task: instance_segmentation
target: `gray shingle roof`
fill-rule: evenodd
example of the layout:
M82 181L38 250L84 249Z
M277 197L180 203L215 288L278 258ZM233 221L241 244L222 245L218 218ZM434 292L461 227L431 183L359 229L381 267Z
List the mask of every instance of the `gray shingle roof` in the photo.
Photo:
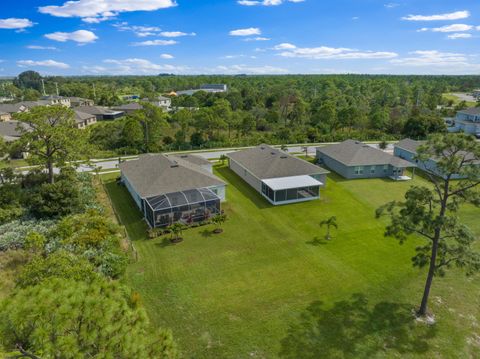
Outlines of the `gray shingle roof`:
M0 111L1 111L9 113L13 113L20 112L23 105L20 103L16 103L18 104L0 104Z
M131 102L133 103L130 103L113 107L114 110L122 111L131 110L139 110L143 109L143 106L140 104L136 102Z
M81 112L90 114L95 115L114 114L122 111L113 111L105 107L99 106L80 106L75 108Z
M180 191L223 185L226 183L197 165L174 156L170 157L162 154L147 154L139 157L139 159L121 163L119 167L123 174L141 197L143 198Z
M327 170L308 162L290 155L280 150L271 147L267 145L261 145L256 147L227 154L227 156L244 167L259 179L264 179L295 176L330 173Z
M347 140L340 143L318 148L319 151L329 157L347 166L385 165L389 164L396 167L410 167L414 166L412 163L391 155L381 150L377 149L355 140Z
M0 121L0 136L10 141L17 139L21 136L21 132L16 128L18 128L19 124L25 128L29 128L28 125L22 123L22 124L17 121Z
M422 145L426 143L425 141L418 141L407 138L400 141L396 144L394 146L413 153L416 153L417 149Z
M186 161L194 164L200 166L206 165L210 165L212 163L211 162L204 158L196 155L186 154L179 154L177 155L169 155L166 157L173 159L178 159Z
M81 111L75 110L74 109L75 115L75 119L76 123L81 123L85 121L86 120L94 118L96 119L95 115L86 113Z
M470 115L480 115L480 107L474 107L472 108L468 108L457 112L462 113Z

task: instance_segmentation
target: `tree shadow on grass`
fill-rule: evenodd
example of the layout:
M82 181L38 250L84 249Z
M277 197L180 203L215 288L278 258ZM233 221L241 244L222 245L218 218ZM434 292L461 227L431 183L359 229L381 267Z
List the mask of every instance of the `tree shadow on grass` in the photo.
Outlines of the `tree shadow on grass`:
M154 244L162 248L169 247L174 245L169 237L164 237L158 242Z
M325 309L324 302L318 301L311 303L304 313L302 313L298 323L290 325L286 336L281 342L280 357L293 359L346 358L371 358L388 354L398 353L402 356L409 353L422 354L427 352L429 348L429 340L436 335L436 327L415 321L411 305L387 302L378 303L372 308L363 294L354 294L351 299L334 303L333 307Z
M200 232L200 235L205 238L209 238L213 236L214 235L213 230L207 229L205 229Z
M257 208L262 209L269 208L273 207L261 194L256 191L247 183L240 177L228 167L223 166L216 168L217 172L222 175L221 176L227 180L230 185L234 186L239 191L247 198L256 205Z
M313 240L307 241L305 243L310 245L315 246L327 245L330 241L325 239L326 238L321 238L317 236L312 239Z

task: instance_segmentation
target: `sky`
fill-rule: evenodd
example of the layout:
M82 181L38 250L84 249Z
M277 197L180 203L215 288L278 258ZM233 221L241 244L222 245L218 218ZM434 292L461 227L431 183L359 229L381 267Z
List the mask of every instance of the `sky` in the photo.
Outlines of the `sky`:
M480 74L480 2L476 0L407 0L401 1L353 0L56 0L0 0L0 76L12 76L26 70L34 70L46 75L146 75L163 73L186 74L332 74L355 73L384 74Z

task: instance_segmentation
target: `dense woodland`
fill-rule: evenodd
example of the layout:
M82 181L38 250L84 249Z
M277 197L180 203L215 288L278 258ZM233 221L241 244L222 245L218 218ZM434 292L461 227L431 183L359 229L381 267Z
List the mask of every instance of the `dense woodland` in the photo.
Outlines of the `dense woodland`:
M109 151L119 154L178 149L207 148L257 144L262 142L276 144L324 142L353 138L364 140L387 140L405 137L424 138L430 133L445 131L443 116L453 116L456 110L465 106L462 102L453 107L453 101L445 98L441 95L450 92L467 92L480 86L480 76L385 76L363 75L297 75L275 76L184 76L160 75L147 77L50 77L44 79L46 93L55 94L57 85L60 95L81 97L94 99L97 105L110 106L121 104L123 95L135 94L143 98L151 98L174 91L196 88L205 83L223 83L229 86L229 92L214 94L199 91L192 96L172 97L172 106L176 109L169 113L159 113L150 108L140 113L114 122L102 123L92 128L90 142L96 145L98 150ZM0 95L12 96L17 100L37 100L41 95L42 87L40 75L28 71L11 82L3 82Z

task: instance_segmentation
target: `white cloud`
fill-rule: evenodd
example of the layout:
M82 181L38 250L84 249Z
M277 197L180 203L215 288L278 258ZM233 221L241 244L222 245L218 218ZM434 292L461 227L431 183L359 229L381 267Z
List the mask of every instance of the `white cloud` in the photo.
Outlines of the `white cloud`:
M39 50L57 50L57 48L53 46L45 46L33 45L29 45L25 47L28 49Z
M167 37L171 38L187 36L196 36L196 33L192 32L189 33L180 31L162 31L162 29L156 26L148 26L130 25L126 22L123 22L112 25L120 31L129 31L133 32L136 36L140 37L157 36Z
M30 60L20 60L16 62L19 67L49 67L61 69L67 69L71 67L68 64L51 60L36 61Z
M465 10L466 11L460 11L449 13L433 15L410 15L403 17L402 16L402 20L413 21L444 21L464 19L469 17L470 16L470 12Z
M190 69L185 66L180 66L168 65L162 64L162 65L154 63L148 60L139 58L129 58L127 59L118 60L114 59L107 59L103 61L107 66L104 70L99 72L106 74L126 74L130 75L141 74L157 74L162 72L175 73L185 73Z
M174 56L170 54L162 54L161 53L160 58L165 59L174 59Z
M91 23L103 21L113 18L118 14L123 12L144 11L153 11L173 7L177 5L175 0L78 0L76 1L68 1L59 6L55 5L45 6L39 7L39 12L58 17L80 17Z
M451 24L453 25L448 25L440 27L434 28L422 28L417 31L422 32L429 31L446 33L451 32L460 32L472 30L475 26L464 24Z
M250 27L252 28L239 29L230 31L229 34L232 36L246 36L261 35L261 30L258 28Z
M391 2L392 3L388 3L384 5L384 7L389 9L398 7L399 5L400 7L400 4Z
M11 29L22 30L29 27L31 27L35 24L30 20L25 18L9 18L5 19L0 19L0 29Z
M203 72L206 72L214 74L226 74L230 75L243 74L259 75L276 74L284 74L290 72L286 69L267 65L263 66L258 66L236 65L232 65L230 66L218 66L214 68L207 69L203 69Z
M238 0L237 3L244 6L277 6L287 2L296 3L304 2L306 0Z
M471 38L472 36L471 34L467 33L455 33L447 36L448 39L462 39Z
M79 30L70 33L64 32L56 32L44 35L47 38L52 40L61 42L72 41L83 44L89 43L93 42L99 38L92 32L87 30Z
M277 45L272 49L277 50L285 50L296 49L296 46L290 43L282 43Z
M160 36L173 38L175 37L192 36L196 36L196 33L187 33L179 31L164 31L159 33Z
M257 41L269 41L272 39L265 37L254 37L252 38L246 38L242 40L248 42Z
M177 41L171 40L164 40L159 39L155 40L150 40L139 42L132 43L132 46L168 46L177 44Z
M437 50L424 50L420 51L415 51L410 53L411 57L400 58L391 60L390 63L394 65L409 68L421 68L423 73L461 74L479 73L480 69L480 64L478 63L472 62L470 56L459 53L455 53L441 52Z
M281 51L279 55L284 57L293 58L320 59L387 59L396 57L399 55L393 52L379 51L364 51L347 48L335 48L323 46L311 48L299 48L292 44L288 43L284 43L278 45L273 48L274 50Z

